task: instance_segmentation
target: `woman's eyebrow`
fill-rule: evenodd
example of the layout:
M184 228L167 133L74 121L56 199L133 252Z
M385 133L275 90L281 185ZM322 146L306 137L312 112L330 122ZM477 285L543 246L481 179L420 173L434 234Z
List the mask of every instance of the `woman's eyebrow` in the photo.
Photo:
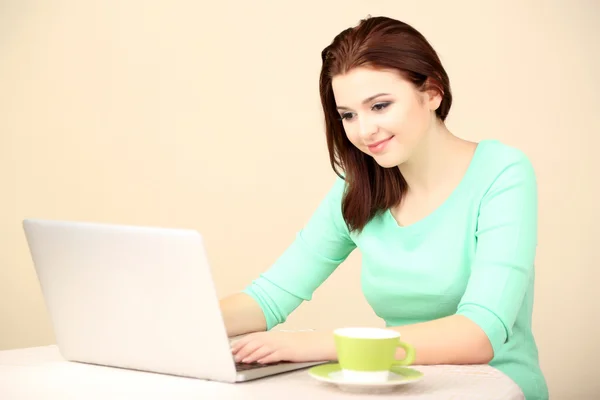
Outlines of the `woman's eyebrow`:
M380 93L375 95L374 95L367 98L362 101L362 104L364 104L368 103L377 98L382 96L389 95L389 93ZM350 108L343 106L338 106L337 109L340 110L350 110Z

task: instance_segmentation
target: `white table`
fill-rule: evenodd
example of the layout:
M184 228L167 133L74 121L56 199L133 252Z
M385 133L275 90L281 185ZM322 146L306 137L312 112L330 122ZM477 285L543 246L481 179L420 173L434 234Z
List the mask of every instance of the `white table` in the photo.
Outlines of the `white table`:
M489 366L414 366L426 375L420 382L401 386L390 394L353 394L342 392L336 387L319 382L310 377L305 369L244 383L233 384L223 383L68 362L62 358L56 346L45 346L13 350L0 351L0 399L12 400L33 399L191 399L263 400L273 398L290 399L364 399L387 398L442 400L446 399L475 400L523 400L523 394L516 384L501 372Z

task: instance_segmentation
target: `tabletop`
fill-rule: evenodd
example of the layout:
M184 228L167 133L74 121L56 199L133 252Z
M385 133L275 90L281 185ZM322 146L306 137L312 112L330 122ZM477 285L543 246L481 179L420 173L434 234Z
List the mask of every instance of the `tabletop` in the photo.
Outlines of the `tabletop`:
M352 399L400 398L410 400L443 400L447 399L476 400L523 400L524 396L518 386L503 373L487 365L461 366L412 366L425 374L420 381L400 386L392 392L384 394L362 393L346 393L336 386L315 380L304 370L295 371L243 383L224 383L64 361L55 345L0 351L0 399L107 399L214 399L243 400L281 398L288 400L303 398Z

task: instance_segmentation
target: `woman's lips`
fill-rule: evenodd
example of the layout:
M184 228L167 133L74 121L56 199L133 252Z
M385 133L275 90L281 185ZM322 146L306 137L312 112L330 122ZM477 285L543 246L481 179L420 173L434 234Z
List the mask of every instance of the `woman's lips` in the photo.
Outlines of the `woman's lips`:
M382 152L387 146L388 142L395 136L392 136L388 138L369 145L367 146L370 152L376 154Z

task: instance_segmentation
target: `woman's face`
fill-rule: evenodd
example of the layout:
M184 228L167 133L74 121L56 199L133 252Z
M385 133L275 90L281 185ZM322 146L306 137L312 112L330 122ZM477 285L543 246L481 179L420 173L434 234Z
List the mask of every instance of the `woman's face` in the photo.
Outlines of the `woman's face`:
M365 153L373 157L380 166L387 168L399 166L408 160L428 133L435 119L435 112L441 101L441 97L438 93L431 91L424 92L418 91L412 83L406 80L397 71L360 67L351 70L345 74L334 77L332 81L334 96L346 135L352 144Z

